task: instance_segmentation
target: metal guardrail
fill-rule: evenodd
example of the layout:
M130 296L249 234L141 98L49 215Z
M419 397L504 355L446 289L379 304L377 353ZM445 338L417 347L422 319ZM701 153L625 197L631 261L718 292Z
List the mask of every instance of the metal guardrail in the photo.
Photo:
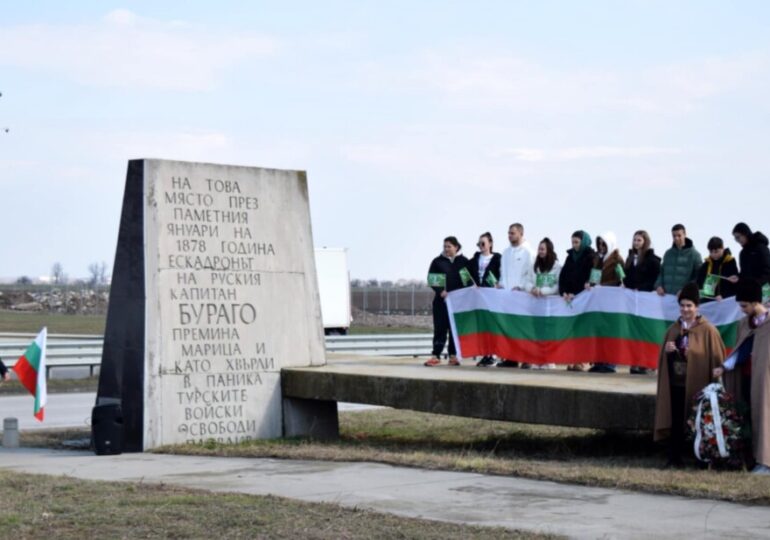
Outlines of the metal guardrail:
M384 356L428 356L432 351L432 334L369 334L367 335L325 336L326 351L330 353L355 353L361 355ZM49 376L51 368L72 367L89 367L90 376L93 376L94 370L101 362L103 342L102 336L49 335L46 354L46 365ZM0 333L0 339L26 339L30 341L18 342L0 342L0 356L8 367L13 366L18 358L23 354L35 335L31 334L8 334Z
M46 346L46 366L47 376L50 376L51 369L66 367L88 367L90 376L93 376L95 368L99 366L101 361L103 342L103 335L81 335L49 334ZM15 333L0 333L0 357L8 367L12 367L20 356L24 353L37 334Z
M70 340L68 341L97 340L102 341L104 336L97 334L48 334L47 337L50 340ZM0 332L0 341L19 340L32 340L38 335L35 333L22 333Z
M432 334L369 334L367 335L326 336L326 351L332 353L355 353L363 355L396 356L425 356L430 354L432 349Z

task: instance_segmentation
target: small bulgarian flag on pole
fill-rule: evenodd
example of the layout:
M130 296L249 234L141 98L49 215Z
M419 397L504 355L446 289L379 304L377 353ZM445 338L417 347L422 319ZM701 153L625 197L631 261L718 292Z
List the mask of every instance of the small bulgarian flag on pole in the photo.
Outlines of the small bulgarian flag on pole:
M46 361L45 363L46 352L47 328L44 327L26 350L24 354L18 359L13 368L20 382L31 394L35 396L34 411L34 415L36 419L42 422L44 418L44 409L47 399L46 370Z

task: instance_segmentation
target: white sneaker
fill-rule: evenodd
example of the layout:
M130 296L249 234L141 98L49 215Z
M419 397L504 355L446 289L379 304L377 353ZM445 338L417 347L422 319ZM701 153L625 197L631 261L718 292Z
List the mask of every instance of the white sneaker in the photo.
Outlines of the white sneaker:
M753 473L751 474L764 475L770 475L770 467L760 463L758 463L751 472Z

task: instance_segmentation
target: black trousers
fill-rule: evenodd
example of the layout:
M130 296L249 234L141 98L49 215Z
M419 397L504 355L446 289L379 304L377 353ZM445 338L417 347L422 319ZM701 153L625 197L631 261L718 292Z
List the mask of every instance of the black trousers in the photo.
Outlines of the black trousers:
M456 350L450 326L447 306L443 298L437 296L433 302L433 323L434 327L433 344L433 349L432 354L436 357L440 357L447 342L447 334L449 339L448 348L448 352L450 356L456 355Z
M677 386L670 386L671 406L671 431L669 443L669 460L674 461L680 461L684 450L685 418L685 387Z

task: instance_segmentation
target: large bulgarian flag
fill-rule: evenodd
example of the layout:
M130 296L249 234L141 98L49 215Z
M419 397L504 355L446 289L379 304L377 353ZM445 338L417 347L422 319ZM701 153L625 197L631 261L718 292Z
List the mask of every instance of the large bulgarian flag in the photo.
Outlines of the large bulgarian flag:
M464 357L489 355L536 364L549 363L567 364L589 362L596 362L657 368L659 353L666 330L680 316L676 296L634 291L616 287L595 287L578 295L569 304L558 296L539 298L527 293L490 288L471 287L453 291L447 297L451 328L458 352ZM743 316L734 298L701 305L700 312L719 330L728 349L734 348L738 323Z
M35 397L34 410L34 415L36 419L42 422L44 418L44 410L47 399L46 370L46 351L47 329L44 327L26 350L24 354L17 360L13 368L22 385Z

